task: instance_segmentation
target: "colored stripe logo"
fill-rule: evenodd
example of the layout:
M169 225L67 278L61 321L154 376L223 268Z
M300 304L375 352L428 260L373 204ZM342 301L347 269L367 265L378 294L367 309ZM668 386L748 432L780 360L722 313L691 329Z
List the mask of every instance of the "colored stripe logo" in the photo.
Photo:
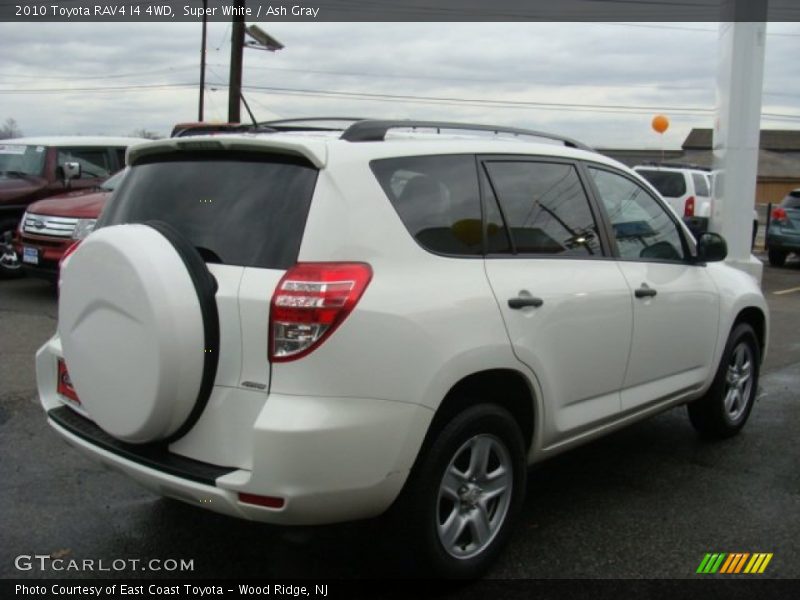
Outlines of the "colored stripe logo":
M773 553L706 553L696 571L699 574L763 574L767 566L773 557Z

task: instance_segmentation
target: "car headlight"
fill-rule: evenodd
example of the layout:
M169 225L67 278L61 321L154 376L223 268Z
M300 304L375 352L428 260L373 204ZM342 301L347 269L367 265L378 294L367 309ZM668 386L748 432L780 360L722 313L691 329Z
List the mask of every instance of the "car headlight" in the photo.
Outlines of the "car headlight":
M96 219L79 219L76 224L75 228L72 235L72 238L78 240L82 240L92 232L94 228L96 223Z

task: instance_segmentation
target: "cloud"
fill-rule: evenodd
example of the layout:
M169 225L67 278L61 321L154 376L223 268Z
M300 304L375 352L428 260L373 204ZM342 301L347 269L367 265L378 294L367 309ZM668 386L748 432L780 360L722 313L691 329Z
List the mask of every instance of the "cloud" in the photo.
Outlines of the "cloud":
M499 23L280 23L259 24L287 46L277 54L245 49L245 95L258 118L335 114L475 121L531 127L556 131L602 147L678 147L692 126L711 127L713 113L686 114L671 107L714 107L717 51L716 24ZM86 133L126 134L141 127L167 134L174 123L197 118L200 26L194 23L5 23L0 25L0 45L4 58L0 71L0 89L20 92L2 95L2 119L13 116L27 134ZM795 23L770 24L766 53L764 112L800 114L800 63L787 58L795 55L800 31ZM226 120L230 25L209 22L206 118ZM662 140L650 130L649 120L656 111L669 114L673 125ZM508 102L627 107L646 107L635 111L564 106L508 106ZM460 102L437 103L393 96L452 98ZM764 120L772 127L797 127L800 121ZM50 93L21 92L36 89L64 90ZM359 97L352 94L386 95L391 97ZM284 89L307 90L301 95ZM322 94L339 91L349 95Z

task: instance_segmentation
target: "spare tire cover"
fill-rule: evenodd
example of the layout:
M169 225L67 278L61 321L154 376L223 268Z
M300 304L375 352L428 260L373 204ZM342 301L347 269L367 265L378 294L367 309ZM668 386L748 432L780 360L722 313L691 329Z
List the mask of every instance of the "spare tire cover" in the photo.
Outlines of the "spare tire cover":
M118 439L133 443L153 442L182 435L198 417L207 400L216 370L216 344L209 348L208 331L219 331L213 290L206 284L213 279L199 255L177 232L164 223L118 225L99 229L86 238L62 266L58 319L58 327L65 359L74 388L88 414L101 428ZM197 277L200 268L207 277L205 286ZM213 304L213 315L202 304L210 300ZM213 351L214 361L208 360Z

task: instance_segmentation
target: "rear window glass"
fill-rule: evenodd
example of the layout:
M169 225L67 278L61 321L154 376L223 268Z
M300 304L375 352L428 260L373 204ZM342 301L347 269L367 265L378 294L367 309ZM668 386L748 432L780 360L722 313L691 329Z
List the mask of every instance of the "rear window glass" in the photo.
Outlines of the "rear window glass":
M409 232L422 247L437 253L455 255L481 255L483 251L480 200L475 159L470 155L438 155L430 156L393 158L372 161L370 165L381 186Z
M785 208L792 208L790 209L800 208L800 190L794 190L785 197L781 203L781 206Z
M100 226L157 220L168 223L188 239L208 262L265 268L287 268L296 262L318 172L312 165L299 159L261 154L220 152L199 154L178 153L145 158L147 162L130 168L103 214Z
M686 185L683 173L668 171L642 170L637 170L637 173L646 179L662 196L675 198L683 196L686 192Z

